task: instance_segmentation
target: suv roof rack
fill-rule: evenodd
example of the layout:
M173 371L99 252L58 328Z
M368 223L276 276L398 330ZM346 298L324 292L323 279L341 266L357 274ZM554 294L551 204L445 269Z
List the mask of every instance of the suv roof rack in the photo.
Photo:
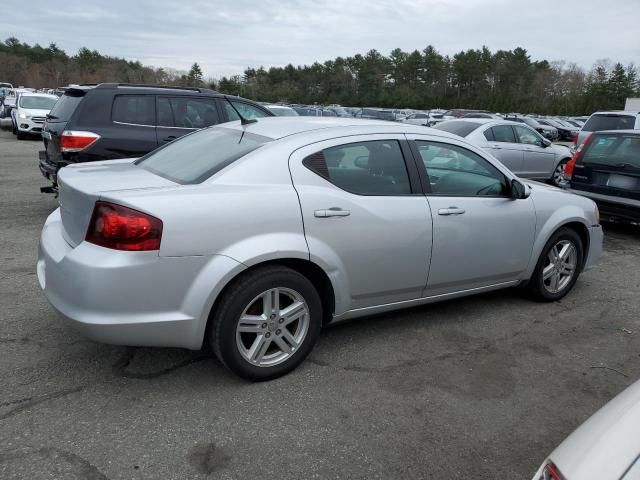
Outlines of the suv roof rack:
M152 88L174 90L181 90L194 91L200 93L218 93L213 90L207 88L193 87L174 86L164 85L144 84L128 83L102 83L97 85L97 88L106 88L129 87L133 87Z

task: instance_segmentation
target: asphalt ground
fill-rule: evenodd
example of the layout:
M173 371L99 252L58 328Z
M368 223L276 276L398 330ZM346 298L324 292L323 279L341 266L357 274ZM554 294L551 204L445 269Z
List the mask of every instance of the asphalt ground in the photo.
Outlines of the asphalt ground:
M564 301L547 304L531 302L515 291L504 291L352 321L326 328L310 358L289 376L266 383L250 384L235 377L205 353L174 349L131 348L98 344L84 339L60 320L41 293L35 272L39 233L44 220L57 206L55 199L38 191L46 183L36 167L40 140L19 141L8 131L0 131L0 479L245 479L249 478L316 479L465 479L530 478L544 458L570 432L625 387L640 377L640 229L606 225L605 252L598 267L584 274Z

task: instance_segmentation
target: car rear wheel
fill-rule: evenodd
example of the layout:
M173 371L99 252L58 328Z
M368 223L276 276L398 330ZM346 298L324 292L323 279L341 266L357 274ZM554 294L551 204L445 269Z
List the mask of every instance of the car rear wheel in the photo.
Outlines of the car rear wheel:
M564 176L564 169L566 165L570 159L567 158L562 160L556 167L550 180L551 184L557 187L563 187L567 185L567 182Z
M575 231L569 228L561 228L549 239L542 252L529 283L529 289L535 299L542 301L556 301L565 296L573 287L580 273L583 256L583 247L581 239Z
M322 314L321 300L313 284L300 273L285 267L273 266L258 269L242 277L227 288L212 318L209 340L216 357L236 374L248 380L261 381L277 378L295 369L311 351L320 333Z

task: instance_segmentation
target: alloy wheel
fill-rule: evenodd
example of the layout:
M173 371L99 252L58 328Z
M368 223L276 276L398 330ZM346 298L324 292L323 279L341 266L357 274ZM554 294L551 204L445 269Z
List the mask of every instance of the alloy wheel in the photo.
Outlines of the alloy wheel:
M284 362L294 354L303 342L309 329L310 319L309 309L302 295L293 289L280 287L267 290L254 298L244 310L237 324L236 331L236 345L244 360L255 366L264 367L270 367Z
M542 274L544 288L551 294L557 294L566 288L570 283L577 270L577 263L578 253L575 245L569 240L560 240L549 250Z
M555 169L553 174L552 181L554 185L560 187L564 186L568 183L564 175L564 168L567 162L561 162Z

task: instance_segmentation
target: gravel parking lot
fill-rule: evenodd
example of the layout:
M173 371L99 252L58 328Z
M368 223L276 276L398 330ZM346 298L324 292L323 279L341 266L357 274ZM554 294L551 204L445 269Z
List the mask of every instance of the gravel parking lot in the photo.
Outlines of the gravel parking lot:
M582 276L571 295L555 304L532 303L516 292L499 292L340 324L326 329L310 358L292 374L269 383L252 384L239 380L206 354L175 349L126 348L88 342L60 321L40 291L35 273L38 237L44 219L57 207L54 197L38 192L45 183L37 169L38 140L20 141L3 129L0 138L0 478L165 479L320 478L378 479L403 478L471 479L530 478L547 453L588 416L640 376L640 228L606 226L605 253L599 266Z

